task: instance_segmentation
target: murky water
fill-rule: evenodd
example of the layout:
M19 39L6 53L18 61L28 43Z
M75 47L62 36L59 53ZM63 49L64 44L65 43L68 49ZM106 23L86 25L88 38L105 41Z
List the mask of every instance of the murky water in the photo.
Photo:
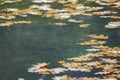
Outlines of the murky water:
M10 27L0 27L0 80L16 80L19 78L25 78L25 80L37 80L42 77L44 77L45 80L49 80L51 78L48 78L55 75L46 76L48 75L41 75L30 73L27 72L27 68L31 67L32 64L35 64L41 62L53 62L49 65L52 67L56 67L61 66L55 61L63 60L70 57L76 57L74 56L84 55L88 53L84 50L87 48L90 48L90 46L84 46L78 45L75 43L83 41L81 39L89 40L88 34L102 34L107 35L110 37L109 38L106 45L114 47L115 46L119 46L120 48L120 38L119 34L120 30L118 29L107 29L103 26L109 22L116 20L114 19L104 19L100 18L97 16L90 17L80 16L74 16L73 19L84 20L84 23L92 24L87 28L81 28L75 23L68 23L68 25L66 26L56 26L50 23L58 21L53 19L40 18L36 19L38 18L34 16L30 16L25 20L32 20L34 21L39 20L41 23L24 24L14 25ZM79 73L75 73L69 72L68 75L75 76L80 75ZM27 0L25 4L30 4ZM17 20L22 19L18 17ZM4 6L10 6L9 4ZM89 75L85 73L84 73L84 75ZM17 3L16 6L18 5ZM14 7L12 4L11 6L13 6Z

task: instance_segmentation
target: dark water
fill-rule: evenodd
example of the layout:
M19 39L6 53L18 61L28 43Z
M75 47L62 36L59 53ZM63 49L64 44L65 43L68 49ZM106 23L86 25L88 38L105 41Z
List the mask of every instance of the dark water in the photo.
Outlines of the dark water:
M65 58L73 57L86 54L88 53L84 50L87 48L89 48L89 46L82 46L75 44L78 42L82 42L81 38L82 39L89 40L88 36L86 35L91 34L101 34L108 35L109 37L109 39L107 41L107 45L110 46L120 46L120 38L118 35L118 34L120 30L116 29L106 29L105 30L104 25L111 21L115 21L111 19L102 19L97 17L97 16L90 17L78 16L73 17L73 18L81 20L84 20L84 23L88 23L91 24L90 27L86 28L81 28L77 25L79 24L68 23L70 24L67 26L60 26L50 25L46 24L46 25L35 23L37 24L23 25L16 25L9 27L0 27L0 80L16 80L20 77L22 77L26 79L27 80L36 80L44 76L45 80L48 80L50 76L45 75L41 75L30 73L27 72L27 68L31 67L32 64L35 64L41 62L51 62L51 67L58 67L57 61L67 59ZM81 74L73 73L68 73L66 74L73 75L79 75ZM45 20L47 19L43 19L43 21L45 24ZM32 19L31 17L27 19ZM84 74L87 75L89 74Z
M93 34L97 33L98 34L103 34L108 35L111 37L110 38L107 45L112 46L120 46L119 38L117 34L117 29L105 29L104 27L100 27L106 23L103 19L100 19L93 17L92 21L90 21L86 18L84 17L87 23L91 23L91 25L89 28L85 29L84 28L82 29L77 26L77 25L72 26L71 24L68 26L58 26L50 25L52 26L36 24L28 25L18 25L11 27L6 27L0 28L0 76L1 80L17 80L17 78L22 77L26 79L27 80L38 80L36 79L42 77L42 75L35 74L29 73L27 72L27 68L31 66L31 64L35 64L39 62L52 62L51 66L54 67L58 66L56 61L75 56L82 55L86 54L87 53L83 50L87 47L77 45L76 43L79 42L81 38L89 39L87 36L87 34ZM93 22L97 21L96 22L96 23Z

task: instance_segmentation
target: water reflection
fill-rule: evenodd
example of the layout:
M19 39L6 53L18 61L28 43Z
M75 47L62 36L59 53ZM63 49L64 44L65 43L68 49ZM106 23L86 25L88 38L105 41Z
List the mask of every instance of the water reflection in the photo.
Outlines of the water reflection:
M2 27L0 27L0 77L1 80L16 80L19 78L24 78L27 80L36 80L41 78L45 80L51 80L52 77L55 77L55 75L47 75L28 73L27 70L33 64L35 64L45 62L51 62L50 66L51 68L60 67L61 65L57 63L57 61L64 60L66 60L66 58L69 58L87 54L88 53L86 49L90 51L92 49L91 53L92 52L94 52L92 48L91 45L84 46L75 44L78 43L82 43L80 42L90 41L90 37L87 35L94 34L99 35L103 34L110 37L109 38L109 39L105 41L108 43L104 44L111 47L113 47L117 46L120 47L120 30L118 29L106 29L104 26L108 24L110 22L118 21L119 19L119 15L114 12L117 10L111 11L109 13L109 9L114 6L110 6L110 8L104 6L100 7L95 3L91 3L92 5L91 6L83 1L84 4L81 4L82 2L76 5L77 4L70 3L66 4L60 3L59 2L57 6L52 3L52 5L48 4L47 11L42 10L42 14L40 13L41 11L41 6L37 4L36 6L32 6L33 9L30 9L30 6L34 4L32 3L24 0L25 4L21 3L19 4L23 5L27 4L28 5L22 7L22 6L17 5L20 3L14 3L19 10L14 12L13 9L10 15L5 11L12 10L10 9L6 10L5 8L14 8L14 6L8 3L5 3L5 5L1 4L0 9L2 9L2 11L0 11L0 25L6 25ZM76 77L80 77L80 74L83 78L84 77L89 75L91 77L93 73L88 74L83 72L83 75L79 72L74 72L70 71L65 73L60 74L60 75L64 74L68 74L70 78ZM99 46L99 44L92 44L92 46ZM28 24L26 24L28 20L32 21ZM52 9L50 8L56 8L50 11L48 9ZM102 15L107 15L107 17L105 16L99 17ZM110 16L108 15L118 15L116 16ZM88 6L84 6L85 3ZM119 4L113 4L117 6ZM25 20L23 21L21 23L21 20ZM57 7L58 9L57 11L56 9ZM102 13L101 9L103 9ZM15 17L15 21L13 20ZM7 24L6 22L7 20L8 22ZM68 76L64 76L62 77L66 77ZM108 11L107 13L106 10L108 10ZM1 24L4 23L5 22L5 24ZM97 6L95 7L92 6ZM35 7L35 12L34 10ZM65 11L67 10L68 12ZM70 19L67 18L72 18ZM10 26L8 27L5 26Z

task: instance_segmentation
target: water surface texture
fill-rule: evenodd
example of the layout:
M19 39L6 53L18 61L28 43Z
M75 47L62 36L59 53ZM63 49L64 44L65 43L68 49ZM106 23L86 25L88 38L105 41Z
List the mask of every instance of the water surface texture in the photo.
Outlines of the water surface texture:
M32 5L36 5L40 6L45 4L50 5L51 5L51 8L57 9L61 10L61 9L65 8L64 4L72 4L72 2L64 3L60 3L56 1L51 3L35 3L31 1L33 0L25 0L12 3L8 3L3 0L0 3L0 16L3 16L3 14L12 14L9 16L16 16L16 18L14 19L6 19L0 18L0 24L4 23L7 21L19 21L23 20L27 21L31 21L31 23L29 24L15 24L8 26L1 26L0 29L0 80L18 80L18 78L23 78L26 80L37 80L41 78L44 80L52 80L52 77L56 76L54 75L49 75L33 73L30 73L26 70L33 64L35 64L45 62L50 62L50 68L58 67L62 66L56 62L68 58L70 58L88 54L88 53L90 53L85 50L86 49L92 48L91 45L82 45L76 44L85 41L89 41L90 39L87 35L94 34L98 35L102 34L110 37L106 40L106 44L102 44L110 47L120 47L120 29L118 28L105 28L105 27L109 22L113 22L120 21L120 18L101 18L100 15L96 15L88 16L81 14L77 15L73 15L66 19L56 19L52 17L44 17L42 16L48 12L45 10L39 10L37 11L43 12L41 16L30 14L24 14L28 16L26 17L22 17L18 15L24 15L23 14L13 15L13 13L4 11L4 9L9 8L16 8L21 10L23 9L27 9ZM101 11L112 11L118 12L115 14L106 14L104 15L108 16L114 15L120 17L119 10L119 8L115 9L116 8L111 7L111 5L101 5L94 2L89 2L86 0L87 1L77 0L80 1L75 4L83 4L87 6L94 7L103 7L104 9L98 11ZM72 77L87 77L85 76L94 77L93 76L92 72L91 75L85 72L81 73L77 72L65 72L67 73L62 73L59 75L66 74ZM69 19L81 20L84 22L76 23L72 22L68 22ZM55 23L65 23L68 25L60 25L55 25ZM88 26L82 27L79 26L83 24L91 24L87 27ZM16 0L8 0L11 1L18 1ZM89 12L88 10L88 13L92 13L92 12L92 11ZM97 11L93 11L94 12L98 12ZM98 44L99 45L94 45L96 46L100 45Z

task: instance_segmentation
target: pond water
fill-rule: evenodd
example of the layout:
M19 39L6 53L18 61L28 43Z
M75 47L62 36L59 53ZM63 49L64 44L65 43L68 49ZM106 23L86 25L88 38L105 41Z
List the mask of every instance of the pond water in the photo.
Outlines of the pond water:
M83 22L91 25L87 28L80 28L78 23L70 23L69 21L67 26L57 26L50 23L54 22L58 22L60 20L56 20L49 18L50 19L44 18L38 18L35 16L30 16L24 19L29 20L38 21L38 23L24 24L13 25L10 27L0 27L0 80L16 80L19 78L25 78L25 80L37 80L41 78L42 77L44 77L45 80L49 80L51 76L55 76L53 75L41 75L32 73L28 73L27 70L33 64L35 64L41 62L51 62L50 66L53 67L57 67L61 66L57 63L57 61L67 59L65 58L69 58L87 54L88 53L84 50L87 48L91 48L91 46L86 46L78 45L75 43L82 42L83 42L82 39L89 40L91 39L86 35L91 34L98 34L96 35L103 34L109 36L109 38L106 45L111 47L115 47L116 46L120 47L120 37L118 33L119 33L120 29L109 29L104 27L104 25L105 25L109 22L115 21L115 19L108 19L100 18L97 16L88 17L84 16L75 16L71 18L85 21ZM66 73L72 76L76 75L76 76L81 74L79 74L70 72ZM4 8L10 6L15 7L12 5L6 4L8 5L3 5L2 8ZM26 1L25 5L26 4L33 4ZM85 73L83 74L80 75L89 75ZM18 20L22 18L18 17L17 17ZM65 22L65 20L62 21ZM16 6L18 5L17 3Z

